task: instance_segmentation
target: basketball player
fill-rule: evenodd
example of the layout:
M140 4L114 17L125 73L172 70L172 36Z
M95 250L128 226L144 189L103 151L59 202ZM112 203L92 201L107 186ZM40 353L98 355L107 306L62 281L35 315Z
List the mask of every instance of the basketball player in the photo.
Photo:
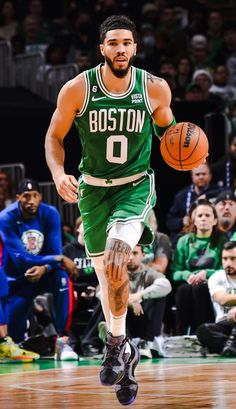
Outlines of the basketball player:
M108 328L106 350L100 373L100 380L103 385L115 385L116 394L120 403L125 405L133 402L137 394L138 386L134 376L134 370L139 360L137 348L125 335L125 330L129 285L127 270L127 262L132 249L138 244L147 244L153 241L153 233L147 222L151 210L155 203L154 175L150 165L151 142L153 125L157 136L161 136L167 128L176 123L170 108L171 92L166 82L132 66L137 46L137 35L134 23L125 16L109 16L100 26L100 50L105 59L104 63L79 75L64 85L59 94L57 107L53 115L46 137L45 145L47 162L52 174L58 193L67 201L72 203L77 201L77 194L84 226L87 254L92 257L101 288L102 305ZM81 139L83 151L79 169L82 173L78 183L73 175L66 174L64 168L65 155L63 141L71 126L74 121Z

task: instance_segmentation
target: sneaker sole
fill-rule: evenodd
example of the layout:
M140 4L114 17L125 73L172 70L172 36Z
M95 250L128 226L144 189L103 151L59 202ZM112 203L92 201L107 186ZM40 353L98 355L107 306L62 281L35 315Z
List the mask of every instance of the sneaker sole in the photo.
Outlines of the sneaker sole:
M28 363L35 361L31 358L10 358L0 357L0 363L26 363L30 362Z

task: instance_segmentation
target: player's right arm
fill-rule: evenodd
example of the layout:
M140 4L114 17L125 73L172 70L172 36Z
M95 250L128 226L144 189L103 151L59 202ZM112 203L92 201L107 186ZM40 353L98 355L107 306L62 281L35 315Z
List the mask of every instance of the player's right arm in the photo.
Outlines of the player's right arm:
M45 139L45 150L46 160L56 186L58 192L63 199L72 203L78 200L77 195L78 183L74 176L66 174L64 168L65 153L64 146L64 139L72 126L76 113L82 108L86 90L84 75L81 74L76 77L64 85L60 91L58 96L56 109L53 114Z

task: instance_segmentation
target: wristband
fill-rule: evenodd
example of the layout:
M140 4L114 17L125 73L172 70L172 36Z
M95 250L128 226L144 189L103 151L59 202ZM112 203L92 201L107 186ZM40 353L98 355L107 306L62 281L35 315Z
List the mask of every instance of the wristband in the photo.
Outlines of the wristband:
M164 127L160 127L154 123L153 124L154 131L156 136L159 136L157 137L161 138L166 130L172 126L176 124L176 121L174 116L172 121L168 126Z

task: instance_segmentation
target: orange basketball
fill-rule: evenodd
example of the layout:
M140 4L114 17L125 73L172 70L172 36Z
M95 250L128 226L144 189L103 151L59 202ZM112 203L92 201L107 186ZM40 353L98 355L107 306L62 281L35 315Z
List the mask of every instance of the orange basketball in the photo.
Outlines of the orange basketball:
M181 122L172 126L166 130L161 139L160 148L161 154L165 162L171 167L177 170L188 171L197 167L203 163L208 155L209 145L207 136L201 128L195 124L188 122Z

